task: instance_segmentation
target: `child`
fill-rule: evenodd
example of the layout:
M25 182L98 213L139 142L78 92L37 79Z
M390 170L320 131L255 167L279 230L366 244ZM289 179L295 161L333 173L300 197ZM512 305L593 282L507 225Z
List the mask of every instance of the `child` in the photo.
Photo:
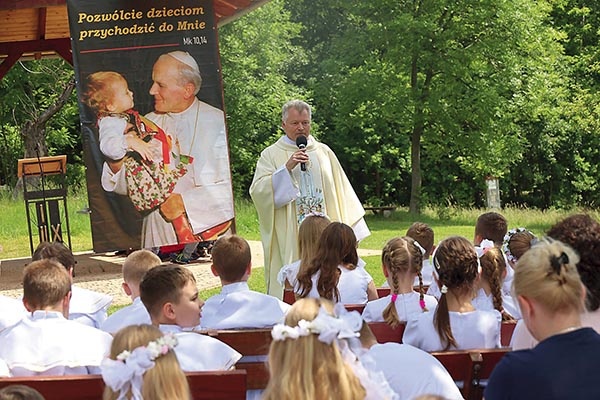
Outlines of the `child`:
M547 234L551 238L559 240L574 249L579 254L579 260L576 265L581 280L586 288L586 294L585 309L581 316L583 326L591 327L600 333L600 281L599 277L600 265L600 259L598 255L600 251L600 223L587 214L574 214L558 222L550 228ZM517 323L511 339L511 348L516 349L528 349L534 347L537 343L525 326L525 322L521 320Z
M150 316L141 301L139 285L145 272L152 268L161 264L160 258L151 251L142 249L135 251L128 255L122 266L123 280L122 287L125 293L132 299L133 303L117 311L108 317L106 321L101 325L101 329L113 335L121 329L130 325L147 324L151 324Z
M50 375L64 375L98 373L100 364L109 351L112 336L99 330L67 319L71 294L71 278L63 266L53 260L41 260L30 263L24 270L23 286L24 294L23 301L26 308L32 314L16 324L0 333L0 358L6 362L13 376Z
M391 289L390 295L367 303L362 314L364 320L368 322L386 322L394 328L402 321L406 321L410 315L421 313L435 308L437 301L433 296L424 295L421 276L422 261L423 255L421 248L416 241L409 237L391 239L384 247L382 253L382 266L384 274ZM416 276L418 280L420 292L416 293L413 289L413 283Z
M513 300L512 296L502 293L502 282L506 274L506 262L502 251L490 241L484 240L478 248L481 253L479 260L481 268L476 296L472 302L474 307L479 310L490 310L495 309L501 313L503 321L515 321L515 318L520 318L520 311Z
M409 345L390 342L383 344L378 344L377 340L366 322L364 322L360 333L360 340L362 347L366 349L366 355L373 361L372 368L376 371L381 371L391 387L402 399L412 399L424 393L440 395L442 399L451 400L462 400L463 397L453 379L441 363L434 357L428 353Z
M12 384L0 389L0 400L44 400L44 397L35 389L31 387L25 385L17 384Z
M150 325L131 325L121 330L115 335L110 352L110 357L102 363L102 376L106 386L104 391L103 400L112 400L128 398L135 400L192 400L186 376L180 367L174 351L177 341L173 335L163 335L159 329Z
M279 272L277 278L278 282L287 289L293 289L297 282L297 276L301 265L308 265L312 259L316 252L321 235L323 231L331 222L326 215L319 213L311 213L306 216L300 225L298 233L298 242L300 259L290 264L284 265Z
M358 263L357 244L356 238L352 228L345 224L338 222L332 222L325 228L319 241L316 254L305 270L303 265L298 274L298 281L294 291L300 297L321 297L345 304L362 304L378 298L376 287L370 274Z
M150 315L153 325L158 326L163 333L174 333L179 342L175 352L182 368L185 372L215 370L228 370L242 357L239 353L217 339L196 333L191 331L200 324L201 310L203 303L199 297L194 276L190 271L179 265L161 265L148 270L145 274L140 284L140 295L143 303Z
M500 332L501 314L495 310L489 311L475 310L471 302L474 289L474 283L478 274L478 259L474 247L466 238L455 236L444 240L439 244L433 257L434 277L440 286L441 296L435 311L417 315L415 319L409 319L403 337L403 342L420 348L426 351L442 351L453 349L492 348L500 347Z
M72 294L69 311L69 319L92 327L99 328L106 319L108 308L112 302L112 297L108 295L72 285L71 289ZM76 262L71 250L62 243L58 242L41 242L33 253L32 260L35 261L45 259L52 259L62 264L69 274L71 281L75 274L74 269Z
M423 255L423 264L421 272L421 279L416 276L413 286L423 285L428 286L433 282L433 267L431 264L430 260L434 247L434 233L432 228L427 224L420 222L414 222L408 229L405 235L412 238L426 251Z
M270 327L282 321L285 314L289 310L289 305L272 296L250 290L247 283L251 270L251 254L250 247L247 241L237 235L230 235L219 238L215 243L212 250L212 264L211 269L214 275L220 277L222 288L221 293L207 299L202 311L202 328L211 329L260 328Z
M304 298L295 302L285 318L285 324L276 325L272 332L273 340L270 347L268 364L270 375L269 382L263 396L263 400L327 400L392 399L396 398L383 376L368 373L352 351L352 347L347 340L355 338L363 323L358 313L344 313L343 306L339 305L334 309L333 304L325 299ZM358 351L361 343L357 343Z
M514 269L514 267L518 260L532 245L537 239L535 235L526 229L521 227L512 229L506 234L503 240L502 250L503 250L510 267Z
M84 102L97 113L100 151L108 158L108 164L117 170L121 169L121 163L124 168L128 195L137 210L144 213L154 210L164 202L174 190L178 180L187 172L187 165L193 160L179 155L178 144L157 125L134 110L133 93L129 90L127 82L123 76L114 71L99 71L90 75L87 80L87 89L84 95ZM182 215L171 221L179 243L197 242L186 214Z
M514 288L527 328L539 343L536 347L530 350L513 351L505 355L495 367L484 392L484 396L486 400L507 399L543 399L547 400L570 399L600 399L600 386L589 373L600 369L600 335L591 328L582 327L581 314L584 310L584 302L585 290L576 267L579 258L569 246L557 241L543 241L535 245L520 258L515 269Z

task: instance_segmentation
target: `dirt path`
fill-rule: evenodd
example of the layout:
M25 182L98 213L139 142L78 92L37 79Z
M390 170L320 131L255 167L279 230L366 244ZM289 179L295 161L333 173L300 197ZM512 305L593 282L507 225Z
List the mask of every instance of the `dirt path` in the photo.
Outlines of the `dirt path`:
M113 305L129 304L130 300L121 289L122 278L121 271L121 266L125 258L121 256L116 256L111 253L103 254L98 254L91 252L75 253L77 264L75 269L76 273L74 281L78 286L113 296ZM22 271L23 267L32 260L27 258L0 260L0 294L11 297L17 298L22 295L21 285ZM218 278L214 276L210 270L210 258L205 258L186 266L193 272L200 290L216 287L220 284ZM262 245L260 241L249 241L252 253L252 262L254 267L260 267L264 265ZM358 254L362 256L380 254L378 251L360 249Z

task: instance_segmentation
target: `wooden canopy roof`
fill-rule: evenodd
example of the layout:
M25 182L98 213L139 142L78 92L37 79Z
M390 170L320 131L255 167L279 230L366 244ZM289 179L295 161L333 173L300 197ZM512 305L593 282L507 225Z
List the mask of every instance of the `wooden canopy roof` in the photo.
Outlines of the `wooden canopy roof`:
M18 60L36 59L61 56L72 64L71 46L69 36L69 25L67 11L66 0L0 0L0 80ZM218 27L236 19L267 2L269 0L213 0Z

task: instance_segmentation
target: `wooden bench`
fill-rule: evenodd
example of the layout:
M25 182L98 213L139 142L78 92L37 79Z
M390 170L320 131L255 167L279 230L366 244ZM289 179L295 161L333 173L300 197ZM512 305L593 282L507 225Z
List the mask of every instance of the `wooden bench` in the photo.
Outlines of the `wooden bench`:
M517 323L516 321L503 321L501 324L501 345L505 347L509 347L513 333Z
M42 394L46 400L101 400L105 385L100 375L68 375L66 376L44 376L0 378L0 389L10 385L20 384L34 388ZM247 372L242 370L225 371L193 372L186 373L193 400L244 400L246 396L246 384Z
M397 208L394 206L363 206L364 211L371 211L376 215L382 213L384 217L386 217Z
M368 322L369 327L379 343L384 343L391 342L402 343L402 339L406 324L402 323L395 328L393 328L385 322Z
M294 304L294 303L296 300L294 291L291 289L284 289L283 296L283 301L288 304Z
M440 361L448 371L460 388L465 400L482 400L483 392L482 380L488 380L494 368L504 355L512 350L510 348L505 347L496 349L479 349L460 351L434 352L430 353Z
M268 354L270 345L272 341L271 328L261 328L259 329L240 329L207 331L202 333L215 338L225 343L240 353L248 360L241 359L235 366L237 370L245 370L247 375L247 389L250 390L262 389L266 388L269 378L269 372L266 363L266 358ZM257 361L260 356L263 360Z

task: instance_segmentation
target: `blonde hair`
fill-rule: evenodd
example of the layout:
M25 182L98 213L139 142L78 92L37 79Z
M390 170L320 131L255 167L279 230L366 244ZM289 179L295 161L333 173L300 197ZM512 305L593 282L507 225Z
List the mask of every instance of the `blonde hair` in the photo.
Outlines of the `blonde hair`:
M119 73L112 71L98 71L88 76L86 89L82 96L82 101L96 112L104 112L108 111L107 108L114 96L114 92L112 84L119 81L127 85L126 79Z
M169 351L168 353L157 358L153 367L146 371L143 377L142 394L144 400L191 400L191 395L187 379L180 367L176 356L173 351ZM116 360L118 355L125 350L131 351L141 346L146 346L149 342L154 341L164 335L158 328L151 325L133 325L122 329L116 333L111 345L110 358ZM103 396L103 400L115 400L120 396L106 385Z
M517 263L513 283L513 289L516 295L534 299L551 312L575 310L580 313L584 310L583 295L583 285L576 267L579 258L571 248L562 242L545 239L535 245L522 256Z
M122 267L123 279L129 284L139 285L144 274L150 269L161 264L162 262L158 256L149 250L141 249L142 250L137 250L128 255L124 262Z
M399 275L409 272L417 275L419 279L419 289L421 306L424 312L428 310L424 307L424 295L422 275L421 273L422 269L423 255L413 238L406 236L390 239L383 248L381 257L382 263L391 276L391 282L390 286L392 296L399 293ZM383 311L384 321L394 328L401 323L394 301L391 301ZM413 277L411 276L411 283Z
M335 342L329 345L318 340L318 335L312 334L294 339L272 342L269 351L269 362L270 377L268 385L263 394L262 400L293 400L297 399L310 400L363 400L367 393L350 367L345 363ZM303 298L296 301L286 315L285 324L292 327L297 326L300 320L311 321L315 319L322 305L332 315L333 303L324 299Z

